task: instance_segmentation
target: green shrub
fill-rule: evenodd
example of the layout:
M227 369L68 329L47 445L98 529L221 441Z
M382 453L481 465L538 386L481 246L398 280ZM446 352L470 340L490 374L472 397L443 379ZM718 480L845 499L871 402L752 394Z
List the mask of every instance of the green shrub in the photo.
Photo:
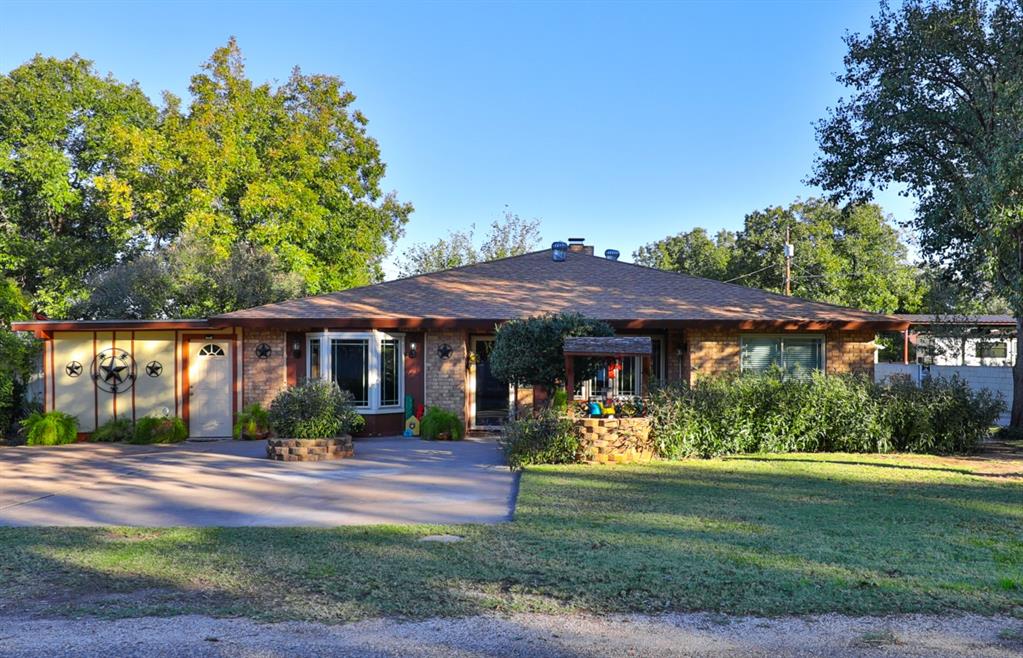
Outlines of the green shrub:
M533 416L509 422L505 427L501 443L510 467L515 469L534 464L563 464L577 461L580 449L580 439L571 420L551 410L545 410Z
M1000 427L995 433L995 438L1001 441L1023 441L1023 427Z
M59 411L53 411L42 413L36 411L20 422L26 437L26 445L43 445L48 446L74 443L77 439L78 421L76 417Z
M187 427L181 418L169 416L147 416L136 421L135 433L130 442L136 444L151 444L174 443L184 441L188 435Z
M892 431L892 449L896 451L944 454L964 453L974 450L978 443L989 436L991 427L1004 408L1004 402L985 389L974 390L957 375L949 379L928 377L919 387L910 382L897 382L880 390Z
M258 403L253 403L244 407L239 414L233 430L234 439L252 440L265 438L270 429L269 413Z
M90 440L96 442L129 442L134 438L135 430L134 424L130 419L122 418L109 420L95 429L91 435Z
M364 418L352 407L350 394L340 390L335 383L318 380L308 380L280 392L271 403L268 416L271 427L278 437L304 439L333 438L357 431L364 426Z
M422 418L420 428L421 436L426 439L443 439L458 440L462 439L464 426L462 420L453 412L436 406L432 406L427 409Z
M970 451L984 438L1002 408L1002 403L985 391L973 392L962 380L929 380L919 387L907 382L882 387L863 377L814 374L808 378L784 379L775 374L705 379L690 387L682 384L654 390L648 405L652 421L652 436L662 457L670 459L761 452L920 452L946 454Z

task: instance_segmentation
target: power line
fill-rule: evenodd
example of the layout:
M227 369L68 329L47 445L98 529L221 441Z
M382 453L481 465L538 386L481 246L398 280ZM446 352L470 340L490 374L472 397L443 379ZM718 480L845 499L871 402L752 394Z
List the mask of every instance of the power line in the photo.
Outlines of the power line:
M757 270L740 275L724 281L726 283L732 282L764 271L778 266L778 264L772 264Z

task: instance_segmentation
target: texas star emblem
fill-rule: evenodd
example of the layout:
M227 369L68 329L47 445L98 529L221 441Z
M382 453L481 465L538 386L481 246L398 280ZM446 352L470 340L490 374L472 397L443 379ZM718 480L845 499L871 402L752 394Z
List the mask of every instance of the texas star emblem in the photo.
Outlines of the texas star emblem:
M135 361L129 353L119 348L111 348L99 352L92 363L92 376L98 387L105 391L115 393L130 389L134 382L136 374L136 368Z

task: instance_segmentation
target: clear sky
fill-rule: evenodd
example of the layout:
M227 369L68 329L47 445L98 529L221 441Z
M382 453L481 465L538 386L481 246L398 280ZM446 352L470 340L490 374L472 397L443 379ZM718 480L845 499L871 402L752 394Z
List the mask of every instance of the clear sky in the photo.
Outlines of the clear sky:
M137 80L155 102L163 89L186 97L189 78L216 47L236 35L254 81L284 80L296 64L308 73L338 74L356 94L389 169L384 185L417 207L396 250L413 241L431 240L474 222L483 227L505 210L542 220L544 242L582 236L599 249L618 248L626 259L641 244L697 226L738 229L746 212L815 194L804 182L817 151L812 124L844 93L834 78L842 68L844 32L865 30L878 2L586 3L274 3L16 3L0 0L0 70L8 71L38 52L62 58L77 52L122 80ZM889 191L878 199L898 221L911 217L913 204Z

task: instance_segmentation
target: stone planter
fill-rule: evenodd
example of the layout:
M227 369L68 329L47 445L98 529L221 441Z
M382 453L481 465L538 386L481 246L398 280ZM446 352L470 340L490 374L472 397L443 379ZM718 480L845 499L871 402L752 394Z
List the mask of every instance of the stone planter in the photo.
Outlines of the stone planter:
M272 460L285 461L315 461L341 459L354 456L352 437L349 434L345 436L327 439L298 439L276 438L267 439L267 457Z
M650 438L650 418L573 418L573 422L581 437L580 446L581 457L584 462L600 464L642 462L649 461L656 456L656 450Z

